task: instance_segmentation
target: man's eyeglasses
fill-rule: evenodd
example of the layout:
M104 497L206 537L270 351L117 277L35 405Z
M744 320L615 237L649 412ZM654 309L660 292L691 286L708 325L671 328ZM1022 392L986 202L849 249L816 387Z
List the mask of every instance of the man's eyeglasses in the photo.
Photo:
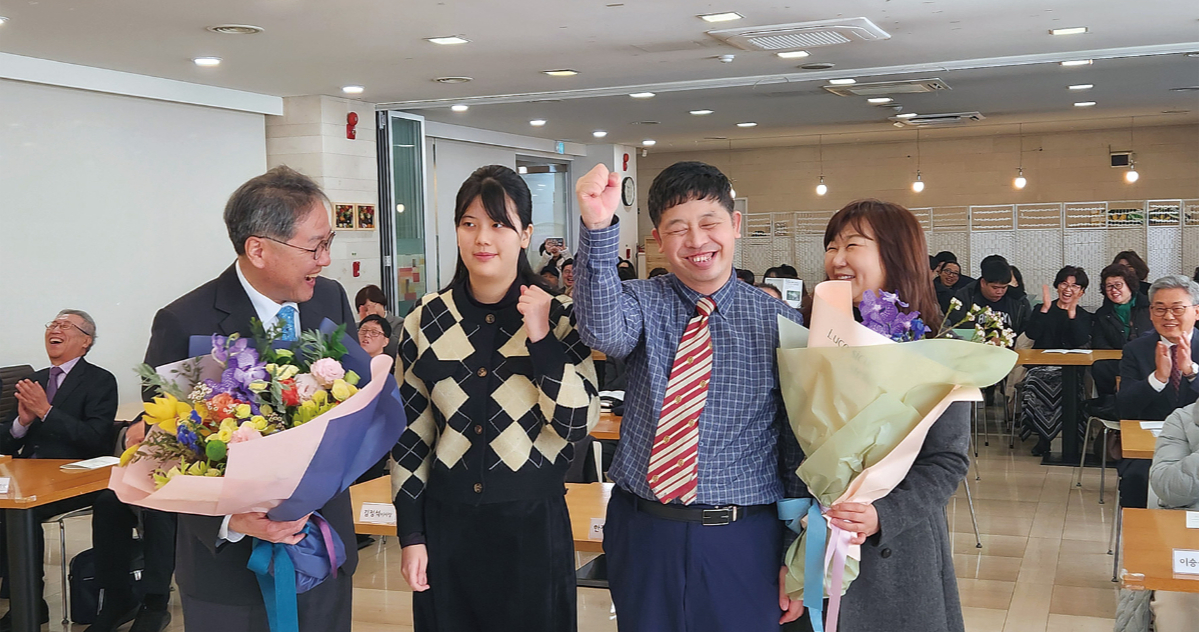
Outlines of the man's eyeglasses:
M1189 310L1194 309L1194 306L1179 306L1174 306L1169 307L1159 306L1152 306L1150 309L1151 314L1156 317L1164 317L1168 312L1177 318L1181 317Z
M944 276L960 276L960 272L956 271L948 270L942 270L941 274Z
M89 336L93 335L69 320L53 320L45 324L46 331L53 331L66 332L73 328L78 330L85 335Z
M363 339L368 339L380 337L384 336L383 332L379 330L367 329L360 329L358 333L359 337Z
M336 236L336 232L331 232L326 239L322 241L314 248L310 249L299 246L264 235L255 236L261 239L266 239L299 250L312 254L314 260L319 259L322 252L329 252L331 248L331 244Z
M1063 291L1067 291L1078 292L1083 290L1082 286L1076 284L1062 283L1057 286L1059 290Z

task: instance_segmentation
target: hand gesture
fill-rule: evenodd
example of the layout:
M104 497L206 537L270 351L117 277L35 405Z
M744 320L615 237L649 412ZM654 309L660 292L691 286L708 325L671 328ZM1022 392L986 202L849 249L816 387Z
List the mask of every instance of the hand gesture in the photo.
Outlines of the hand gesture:
M17 381L15 395L19 403L24 405L28 412L39 418L44 418L48 413L51 406L47 398L45 391L41 385L28 379Z
M1050 309L1052 305L1051 290L1049 285L1042 285L1042 294L1043 302L1041 308L1041 313L1047 313Z
M1172 364L1170 354L1170 346L1160 340L1157 344L1155 354L1155 376L1158 382L1163 384L1168 383L1172 369Z
M576 195L582 221L588 229L595 230L609 227L620 202L620 181L619 174L610 172L604 164L600 163L576 182Z
M1181 370L1183 375L1188 378L1194 377L1194 374L1189 374L1193 364L1190 338L1185 335L1181 335L1173 348L1177 365Z
M549 332L549 319L550 307L553 297L538 286L521 286L521 294L517 306L518 311L522 314L527 332L529 342L537 342L544 338Z
M853 533L850 543L857 545L864 543L866 538L878 532L879 528L877 511L871 504L859 503L838 503L829 508L825 515L831 524L845 531Z
M802 598L793 599L787 594L786 590L785 581L788 570L788 566L783 566L780 572L779 583L779 605L782 615L779 621L780 625L797 620L802 614L804 609Z
M24 403L18 400L18 412L17 421L24 426L28 426L37 418L34 414L28 410Z
M231 530L269 542L287 544L296 544L304 538L303 530L310 516L305 516L297 520L286 522L271 521L264 512L250 512L231 516L228 526Z
M139 444L144 440L146 432L146 424L139 420L133 422L129 427L125 435L125 448L127 449L135 445Z
M401 568L402 574L414 592L422 592L429 589L427 574L428 558L427 548L425 544L416 544L401 548Z

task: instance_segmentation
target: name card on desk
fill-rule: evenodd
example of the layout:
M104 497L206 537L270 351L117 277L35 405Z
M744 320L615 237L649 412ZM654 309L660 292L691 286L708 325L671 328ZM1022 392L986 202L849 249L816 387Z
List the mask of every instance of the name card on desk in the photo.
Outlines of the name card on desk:
M397 521L395 508L394 504L363 502L360 512L359 522L363 523L389 525L396 525Z
M4 477L0 479L0 494L6 494L9 492L10 482L10 478Z
M1194 576L1199 580L1199 551L1195 550L1173 549L1173 571L1175 575L1187 575Z
M1199 511L1186 511L1186 528L1191 529L1199 529Z
M590 521L590 528L588 534L588 540L597 541L603 541L603 531L605 522L605 518L592 518Z
M1140 426L1142 430L1147 430L1151 431L1156 430L1163 430L1165 421L1140 421Z

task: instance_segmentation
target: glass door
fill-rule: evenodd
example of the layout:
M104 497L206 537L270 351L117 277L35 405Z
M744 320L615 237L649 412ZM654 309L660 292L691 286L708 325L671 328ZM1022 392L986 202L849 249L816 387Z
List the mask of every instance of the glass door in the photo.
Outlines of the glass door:
M569 245L573 243L570 232L569 211L573 193L570 174L569 163L550 162L542 159L527 159L517 158L517 170L528 186L532 196L534 233L527 254L534 269L538 271L543 258L539 248L548 240L561 240L562 245Z
M384 288L391 304L391 312L404 317L430 287L426 261L432 260L426 235L425 200L424 117L393 111L380 111L378 115L379 178L381 207L380 217Z

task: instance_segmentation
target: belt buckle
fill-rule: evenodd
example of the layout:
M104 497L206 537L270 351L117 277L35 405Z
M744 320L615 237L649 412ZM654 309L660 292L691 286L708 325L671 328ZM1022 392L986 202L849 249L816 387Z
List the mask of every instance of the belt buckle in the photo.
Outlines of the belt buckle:
M736 505L703 510L702 515L702 526L723 526L729 524L737 519Z

